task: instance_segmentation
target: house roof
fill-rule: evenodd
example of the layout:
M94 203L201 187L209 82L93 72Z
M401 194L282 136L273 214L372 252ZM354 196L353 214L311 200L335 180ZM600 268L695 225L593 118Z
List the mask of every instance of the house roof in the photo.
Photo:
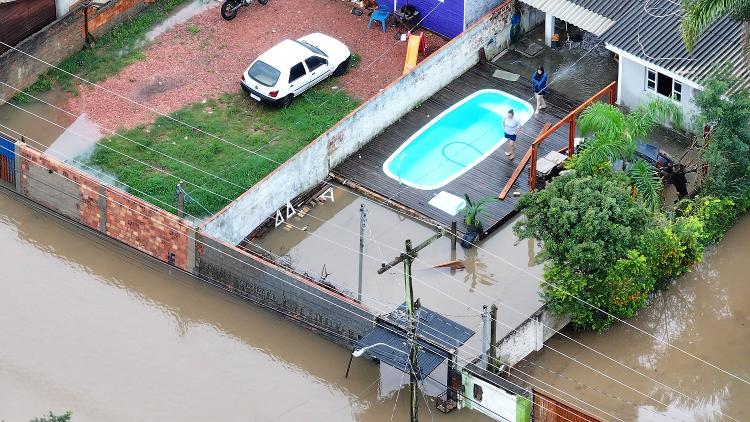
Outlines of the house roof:
M523 0L523 2L539 10L552 14L556 17L579 27L598 36L602 35L606 31L614 24L613 18L619 14L621 0Z
M731 63L735 76L739 77L743 86L747 87L750 80L750 70L743 52L744 35L741 23L733 20L726 16L715 22L705 30L698 40L692 53L687 52L680 35L680 24L682 16L681 3L670 0L633 1L638 7L630 7L602 37L608 47L613 47L695 83L701 85L717 64ZM643 5L649 5L647 10Z

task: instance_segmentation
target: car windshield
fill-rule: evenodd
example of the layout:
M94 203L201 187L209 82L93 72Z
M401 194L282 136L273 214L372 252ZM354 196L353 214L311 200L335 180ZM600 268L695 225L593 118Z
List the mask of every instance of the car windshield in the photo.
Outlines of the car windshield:
M303 40L297 40L297 42L310 50L315 53L321 55L325 57L328 57L324 52L317 47Z
M278 80L280 75L280 71L262 61L258 60L252 65L248 71L248 75L253 79L258 82L266 86L271 87L275 85Z

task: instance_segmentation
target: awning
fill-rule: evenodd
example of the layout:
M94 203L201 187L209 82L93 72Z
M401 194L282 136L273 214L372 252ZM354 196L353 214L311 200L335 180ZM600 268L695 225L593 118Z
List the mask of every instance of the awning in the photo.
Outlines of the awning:
M426 308L421 307L416 310L417 324L418 347L416 372L419 380L423 380L439 366L450 355L449 351L454 350L475 334L472 330L454 322L441 315ZM355 342L355 346L359 349L367 348L367 354L405 373L410 373L409 362L409 345L407 341L407 324L408 320L405 304L401 306L381 319L374 329L361 339Z
M522 2L542 11L553 15L558 18L574 25L597 36L601 36L606 31L613 25L614 21L608 17L582 6L571 0L522 0ZM613 0L603 0L602 3L609 3Z

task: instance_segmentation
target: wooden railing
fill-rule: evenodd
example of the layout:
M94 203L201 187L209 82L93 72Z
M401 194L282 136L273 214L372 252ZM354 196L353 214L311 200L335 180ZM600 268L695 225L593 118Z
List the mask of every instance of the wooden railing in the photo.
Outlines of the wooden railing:
M538 158L538 153L539 145L556 131L566 124L568 125L568 146L560 152L567 151L568 156L572 158L574 151L574 143L576 124L576 120L579 114L590 105L607 95L609 104L614 104L616 100L617 85L616 81L613 81L577 107L558 122L550 126L545 125L533 142L531 146L513 173L498 197L500 200L505 199L510 189L522 172L528 162L531 163L529 174L529 183L530 191L534 191L536 186L536 165Z

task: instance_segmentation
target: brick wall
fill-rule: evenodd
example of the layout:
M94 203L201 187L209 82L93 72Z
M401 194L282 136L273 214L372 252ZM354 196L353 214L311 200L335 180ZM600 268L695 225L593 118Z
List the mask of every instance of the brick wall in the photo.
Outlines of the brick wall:
M97 180L79 170L50 158L20 143L16 143L16 164L20 163L20 182L21 194L48 208L77 222L104 233L110 237L163 261L192 272L194 260L189 258L188 251L195 249L189 246L189 234L192 228L182 220L177 220L172 214L117 189L103 185Z
M99 187L99 182L92 178L68 166L23 146L17 142L16 147L16 165L20 164L21 172L20 185L23 195L69 218L93 228L98 228L99 222L99 212L95 193Z
M315 282L211 237L196 233L190 225L171 214L118 189L104 185L82 171L48 157L18 141L15 145L16 163L19 168L19 193L58 213L158 259L195 274L204 280L238 296L277 311L338 343L349 343L344 339L361 338L373 327L374 315L363 306L345 295L327 288Z
M14 47L44 61L55 65L79 50L84 46L84 16L82 7L77 6L68 13L29 37ZM48 70L49 66L22 53L11 49L0 55L0 80L20 89L24 89L36 81L39 76ZM95 30L91 31L96 37L135 13L139 12L145 7L144 0L113 0L99 10L90 9L90 20L95 23ZM14 90L5 86L0 86L0 104L17 94Z
M170 258L169 253L174 254L174 265L182 269L188 270L187 263L188 226L183 222L179 222L173 215L126 193L107 187L106 192L106 234L162 261L169 262Z

